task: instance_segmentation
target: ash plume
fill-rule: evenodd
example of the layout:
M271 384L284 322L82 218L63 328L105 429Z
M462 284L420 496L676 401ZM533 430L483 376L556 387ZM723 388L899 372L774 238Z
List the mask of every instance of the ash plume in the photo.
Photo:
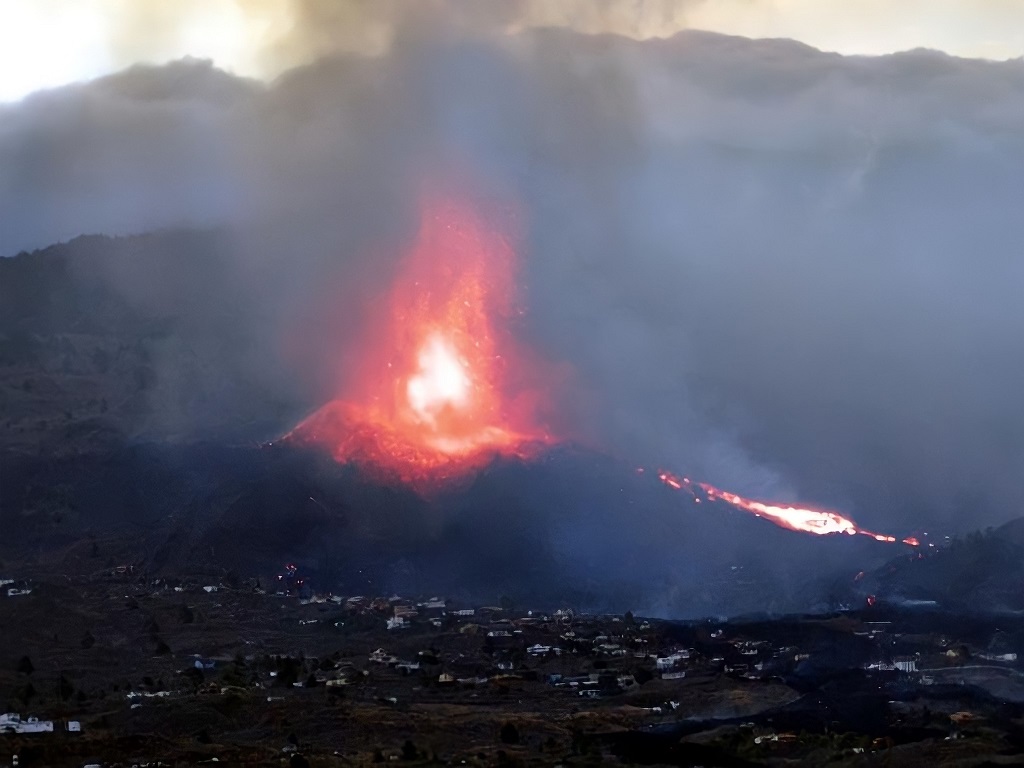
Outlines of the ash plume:
M528 310L518 334L546 358L570 366L572 395L559 404L573 438L644 465L663 464L750 496L800 498L849 512L870 529L969 529L1013 518L1023 491L1024 419L1016 399L1024 389L1022 263L1017 253L1024 231L1018 211L1024 167L1024 72L1020 62L993 63L922 51L879 57L844 57L785 40L752 40L693 31L655 40L516 23L534 4L512 4L488 15L472 4L442 4L395 21L395 4L298 5L304 21L270 53L290 62L292 44L316 56L268 83L234 76L198 59L135 67L96 81L37 94L0 108L0 253L11 255L88 233L119 234L202 227L217 232L215 252L192 266L198 284L222 288L204 296L131 268L92 273L84 262L76 279L100 282L133 306L169 315L208 332L209 349L181 350L171 336L155 347L149 428L175 435L204 436L205 417L238 396L225 381L246 380L251 408L273 402L283 429L336 394L347 378L369 308L386 289L398 256L416 226L417 191L427 178L455 184L468 168L477 194L516 200L522 211L521 280ZM389 39L371 52L334 44L352 13ZM207 392L204 408L173 406L194 387ZM187 377L180 372L186 352L203 360Z

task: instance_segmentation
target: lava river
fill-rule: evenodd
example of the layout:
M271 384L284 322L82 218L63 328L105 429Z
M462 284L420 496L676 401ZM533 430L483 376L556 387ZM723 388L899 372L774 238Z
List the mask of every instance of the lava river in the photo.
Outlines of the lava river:
M676 490L688 492L698 504L702 498L726 502L737 508L768 520L781 527L794 531L820 535L836 534L865 535L881 542L896 543L898 539L892 535L876 533L859 527L851 520L834 511L774 504L748 499L737 494L722 490L707 483L695 482L686 477L681 477L662 470L657 476L664 484ZM911 546L920 546L919 540L913 536L898 541Z

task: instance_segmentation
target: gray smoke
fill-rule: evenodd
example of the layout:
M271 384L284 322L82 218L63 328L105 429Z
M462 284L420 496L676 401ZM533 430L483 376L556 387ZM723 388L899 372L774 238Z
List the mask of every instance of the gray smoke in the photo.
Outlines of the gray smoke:
M132 69L92 83L41 93L0 109L0 253L10 254L91 232L117 234L183 226L222 228L230 233L238 334L258 346L251 370L275 396L283 393L314 406L338 385L363 310L387 285L393 260L415 226L417 196L425 178L447 184L467 170L478 193L518 201L525 221L522 282L529 315L523 333L546 357L572 365L572 397L562 404L576 434L639 463L660 463L739 492L812 501L843 510L867 527L968 529L1017 517L1024 484L1024 353L1021 349L1024 221L1024 64L963 60L924 50L873 59L826 54L788 40L754 41L692 31L645 41L547 28L502 34L510 19L479 20L467 12L453 29L425 15L396 26L386 54L329 54L268 84L240 79L195 60ZM105 277L140 302L159 292L141 275Z

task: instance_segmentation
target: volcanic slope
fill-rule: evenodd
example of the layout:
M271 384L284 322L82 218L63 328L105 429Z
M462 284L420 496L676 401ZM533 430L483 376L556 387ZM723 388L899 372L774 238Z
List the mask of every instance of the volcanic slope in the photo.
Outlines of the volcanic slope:
M1017 518L1001 526L954 537L935 546L925 546L912 552L905 552L872 571L856 585L861 597L869 593L892 602L918 604L933 603L944 608L963 611L1024 611L1024 518Z
M277 369L271 335L259 332L265 323L252 287L229 279L231 244L222 232L180 231L120 238L88 236L0 261L0 452L56 455L101 452L129 440L234 439L269 435L303 406L268 383L269 373Z
M61 553L83 539L120 541L124 559L154 576L187 573L267 577L293 561L311 575L316 588L348 594L438 594L492 600L502 595L541 606L569 605L594 610L638 610L657 615L692 616L801 610L829 605L831 584L884 561L892 550L865 537L800 535L721 504L679 505L677 494L606 455L571 447L553 449L531 461L501 459L428 500L401 486L384 485L323 454L289 446L235 447L208 443L133 445L106 454L40 459L25 457L2 465L1 519L18 522L0 545L0 557L12 564L28 556L59 568Z

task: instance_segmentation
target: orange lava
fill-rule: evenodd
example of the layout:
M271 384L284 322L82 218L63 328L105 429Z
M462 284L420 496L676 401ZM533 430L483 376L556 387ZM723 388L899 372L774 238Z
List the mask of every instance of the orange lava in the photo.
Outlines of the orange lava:
M776 505L753 500L717 488L707 483L694 483L689 478L676 476L668 472L662 471L657 474L663 483L676 490L685 490L691 493L696 502L700 501L699 490L710 500L719 500L768 520L781 527L795 531L820 535L832 534L865 535L881 542L896 543L897 537L875 533L858 527L852 520L832 511ZM911 546L919 546L919 541L912 536L901 541Z
M284 439L328 446L337 462L353 463L388 480L397 480L423 489L479 468L500 454L527 457L552 439L537 421L536 410L541 399L529 385L532 362L510 336L508 326L519 312L515 304L515 252L506 238L494 231L468 204L447 200L423 205L419 232L366 340L360 369L343 397L328 403L293 429Z

